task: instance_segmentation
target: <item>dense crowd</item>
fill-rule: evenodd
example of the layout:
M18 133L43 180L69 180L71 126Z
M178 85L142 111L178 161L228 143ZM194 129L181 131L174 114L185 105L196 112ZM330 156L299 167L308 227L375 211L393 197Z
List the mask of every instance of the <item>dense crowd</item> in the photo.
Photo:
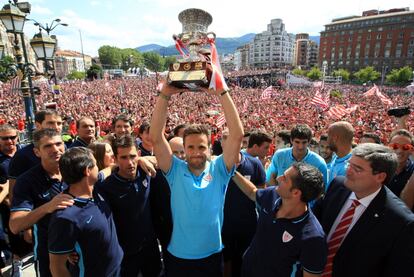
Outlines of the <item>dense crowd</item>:
M68 123L83 116L89 116L97 120L101 131L107 133L110 129L112 117L120 113L127 113L133 120L136 128L142 122L149 119L152 113L155 102L155 95L156 81L152 77L143 79L133 79L97 80L89 82L80 81L61 83L60 95L53 94L47 84L40 84L42 92L40 96L35 96L38 109L43 108L46 103L57 102L57 109ZM263 100L262 93L265 88L242 88L234 85L231 93L241 118L243 125L246 130L261 128L268 132L275 133L282 129L290 129L295 123L305 123L311 126L317 138L326 131L329 124L337 120L337 118L330 118L323 110L310 103L316 92L316 88L274 88L271 97ZM324 90L326 95L335 90L339 90L343 95L339 97L331 96L330 101L332 107L340 103L346 107L358 105L357 109L351 113L346 115L341 119L351 123L356 129L357 137L361 136L363 132L376 132L385 142L396 123L393 118L387 115L387 111L390 107L385 105L376 97L369 98L361 96L371 87L351 85L329 85ZM217 100L199 92L186 92L174 99L170 106L170 113L167 123L167 131L178 124L200 122L209 124L215 129L216 119L222 112L218 106ZM17 91L11 91L8 84L3 84L0 108L0 121L7 122L16 127L25 119L23 102ZM393 101L393 106L413 106L414 99L410 93L403 88L391 87L380 87L381 91ZM413 115L408 120L408 126L413 126Z

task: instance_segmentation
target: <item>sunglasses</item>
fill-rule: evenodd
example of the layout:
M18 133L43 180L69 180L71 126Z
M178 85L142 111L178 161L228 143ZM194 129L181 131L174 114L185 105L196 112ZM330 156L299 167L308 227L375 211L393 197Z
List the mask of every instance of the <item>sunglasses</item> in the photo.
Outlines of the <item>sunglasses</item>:
M17 138L17 134L16 136L10 136L0 137L1 140L6 141L10 139L11 140L15 140Z
M412 150L414 149L414 146L410 144L403 144L393 143L388 145L390 148L394 150L401 149L405 151Z

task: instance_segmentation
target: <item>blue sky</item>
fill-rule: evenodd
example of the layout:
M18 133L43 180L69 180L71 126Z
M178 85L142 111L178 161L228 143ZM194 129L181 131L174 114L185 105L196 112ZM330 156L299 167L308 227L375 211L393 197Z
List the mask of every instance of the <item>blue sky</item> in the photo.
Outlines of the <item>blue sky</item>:
M291 33L307 32L311 35L318 35L324 24L328 23L334 18L361 14L363 10L376 9L385 9L409 7L411 11L414 7L412 0L351 0L343 1L321 0L300 0L292 1L258 0L251 1L239 0L210 0L206 1L182 0L125 0L121 1L93 0L28 0L32 5L32 11L28 18L32 18L42 23L46 23L58 18L69 25L68 27L58 26L52 33L58 37L60 48L81 51L79 30L81 30L83 40L84 52L90 55L97 55L98 48L103 45L110 45L122 48L130 47L134 48L145 44L154 43L166 46L173 44L172 34L181 32L181 25L178 20L178 13L187 8L200 8L209 12L213 17L213 23L208 29L215 32L219 37L236 37L249 33L258 33L264 31L272 18L280 18L284 21L287 31ZM25 23L25 33L31 38L37 30L30 21ZM2 4L8 3L2 0Z

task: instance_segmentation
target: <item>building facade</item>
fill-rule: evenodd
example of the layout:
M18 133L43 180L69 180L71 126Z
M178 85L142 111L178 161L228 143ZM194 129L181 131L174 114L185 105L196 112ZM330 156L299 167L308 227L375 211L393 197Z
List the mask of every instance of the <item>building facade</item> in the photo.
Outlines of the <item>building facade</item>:
M234 55L234 62L235 70L244 70L248 68L249 66L249 45L247 44L237 48Z
M293 65L299 67L303 69L307 69L311 68L317 64L318 58L318 47L317 43L309 39L309 35L305 33L301 33L296 35L295 48L294 57L294 61Z
M61 79L66 77L69 74L74 71L85 72L92 64L92 57L88 55L83 55L78 52L70 50L57 50L55 54L55 69L57 78Z
M368 66L372 66L377 70L381 72L389 71L393 68L399 68L407 65L412 67L414 55L414 11L410 11L409 8L403 8L384 11L372 10L363 12L361 16L352 16L344 18L335 19L330 23L325 25L325 30L321 32L319 51L319 67L323 61L327 61L329 71L341 68L347 69L351 71L355 71Z
M295 35L288 33L285 29L285 25L281 19L272 19L270 23L267 26L267 30L255 36L254 40L249 45L250 50L249 53L249 66L252 68L256 68L260 69L290 66L293 64L295 40Z

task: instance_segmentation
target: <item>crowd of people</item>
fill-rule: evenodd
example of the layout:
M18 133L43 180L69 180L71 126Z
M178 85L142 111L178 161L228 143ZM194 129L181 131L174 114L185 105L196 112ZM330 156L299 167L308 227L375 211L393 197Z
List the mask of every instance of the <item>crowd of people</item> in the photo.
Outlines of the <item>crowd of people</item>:
M246 276L412 276L411 263L414 259L414 155L413 114L397 117L388 115L389 106L380 96L363 94L370 88L362 86L338 85L320 88L243 88L237 86L190 92L163 83L157 85L154 78L141 79L80 81L63 83L59 94L52 93L47 84L40 84L43 93L36 98L35 130L32 143L19 146L18 135L25 118L20 96L3 84L0 118L0 209L2 224L0 251L12 254L14 277L21 276L21 258L33 249L37 271L40 276L195 276L215 277ZM393 106L413 106L413 96L403 89L380 87L382 94L393 101ZM353 109L337 118L313 102L317 90L331 106L342 105ZM56 110L42 108L56 102Z

